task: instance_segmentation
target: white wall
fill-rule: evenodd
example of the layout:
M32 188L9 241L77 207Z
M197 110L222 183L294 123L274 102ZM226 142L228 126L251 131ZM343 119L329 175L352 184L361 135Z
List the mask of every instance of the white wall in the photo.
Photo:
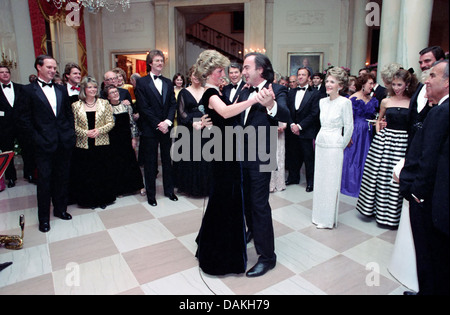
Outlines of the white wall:
M11 73L13 81L24 84L29 84L28 78L30 74L35 74L34 63L35 59L31 28L31 24L29 14L28 1L24 0L0 0L0 38L4 41L5 49L8 53L9 49L16 53L17 65L17 69L12 69Z
M327 68L328 62L336 66L346 66L347 54L347 45L346 41L347 37L348 19L348 0L317 0L313 1L307 0L274 0L273 19L273 56L272 61L274 68L278 70L282 75L288 75L288 65L287 54L295 52L303 53L312 52L324 52L323 64L323 68Z
M109 12L103 9L102 18L103 27L104 68L107 70L113 66L112 61L111 54L119 52L145 52L155 48L154 15L154 8L153 1L148 0L131 3L131 8L125 12L118 8L115 12Z

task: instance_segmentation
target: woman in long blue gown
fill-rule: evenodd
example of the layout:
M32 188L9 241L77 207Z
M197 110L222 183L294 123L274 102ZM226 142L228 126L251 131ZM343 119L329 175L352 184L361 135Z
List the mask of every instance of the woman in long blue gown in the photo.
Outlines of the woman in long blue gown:
M357 92L350 96L353 108L354 130L352 135L351 142L348 147L344 150L344 158L342 174L341 189L341 193L353 197L357 198L359 194L364 167L366 159L372 140L372 132L371 127L367 120L371 120L375 118L376 110L378 106L378 100L374 97L370 98L370 93L374 85L374 77L370 74L364 74L356 79L356 86Z

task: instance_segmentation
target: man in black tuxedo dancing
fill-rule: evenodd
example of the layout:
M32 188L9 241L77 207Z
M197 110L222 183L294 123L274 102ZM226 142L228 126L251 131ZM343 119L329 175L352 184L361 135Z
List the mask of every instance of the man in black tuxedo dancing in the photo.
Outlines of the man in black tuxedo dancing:
M250 88L242 90L237 102L244 101L256 95L258 90L267 89L266 97L242 113L238 118L238 125L243 127L252 126L255 131L254 139L250 136L244 138L244 156L242 160L244 197L245 213L249 234L253 236L256 251L260 255L258 261L246 274L249 277L261 276L275 267L276 261L273 226L269 201L269 188L271 173L268 165L271 161L263 161L256 146L256 160L252 161L250 158L254 152L248 152L252 142L257 142L262 127L266 130L266 152L272 148L276 149L276 143L270 143L270 126L278 127L278 121L287 121L289 114L286 104L287 98L287 90L285 86L273 84L274 72L270 61L265 55L258 53L250 53L245 56L243 67L243 74Z

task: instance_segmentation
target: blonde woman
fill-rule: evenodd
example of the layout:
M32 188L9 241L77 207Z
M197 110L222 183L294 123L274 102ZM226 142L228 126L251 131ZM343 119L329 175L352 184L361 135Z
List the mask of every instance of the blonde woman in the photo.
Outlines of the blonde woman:
M352 102L347 98L339 95L340 91L348 84L348 76L346 71L341 68L334 67L328 70L325 82L326 92L329 96L321 99L319 104L320 110L320 121L321 127L316 138L315 165L314 176L314 189L312 219L317 228L326 228L331 229L337 225L339 206L339 200L343 162L344 150L350 141L353 130L353 125Z
M115 201L115 191L113 186L112 169L112 164L108 163L111 154L109 132L115 125L111 106L108 101L99 98L99 87L97 82L94 77L87 76L81 81L80 88L79 101L73 103L72 108L74 116L76 138L76 147L73 153L71 175L71 195L72 201L83 207L94 209L98 207L104 209L108 205Z
M217 154L211 163L211 188L208 202L197 239L198 247L196 255L199 261L199 265L203 272L213 275L223 275L233 273L242 273L246 271L247 258L242 183L240 166L238 161L230 161L226 159L225 152L226 141L224 136L221 140L223 150ZM256 98L230 105L228 98L221 93L220 88L226 67L230 64L230 60L215 50L204 50L197 59L195 76L200 79L205 86L205 91L199 103L203 105L214 126L211 131L220 131L225 136L225 126L233 126L234 116L238 115L257 102ZM203 133L211 132L207 129L203 129Z

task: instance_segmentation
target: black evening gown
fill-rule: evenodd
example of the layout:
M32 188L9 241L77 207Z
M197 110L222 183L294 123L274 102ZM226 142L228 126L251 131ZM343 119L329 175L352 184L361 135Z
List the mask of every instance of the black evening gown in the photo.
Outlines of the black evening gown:
M208 196L210 188L210 163L206 161L201 157L194 160L194 145L193 136L195 132L199 136L201 135L201 131L196 130L191 126L195 118L199 119L203 116L202 112L198 109L199 104L192 94L187 89L183 89L178 93L177 104L178 102L177 116L178 126L184 126L189 130L190 144L190 151L189 159L185 160L184 159L174 163L175 175L175 182L179 192L184 193L193 197L204 197ZM208 140L201 138L201 148L203 148L203 144ZM182 137L176 141L183 141ZM200 148L195 148L198 152Z
M110 145L95 146L95 139L88 137L88 149L75 148L72 157L71 182L73 202L78 204L80 207L93 208L109 205L115 201L116 197L114 191L112 171L111 170L112 166L110 162L111 150ZM87 112L88 125L89 129L95 129L95 112Z
M110 158L114 163L114 182L116 195L122 195L135 193L144 187L143 178L137 159L135 151L132 146L132 134L131 130L133 123L131 115L132 113L132 108L121 103L118 105L112 105L114 115L115 125L111 131L109 132L112 151L112 155Z
M198 259L200 268L206 273L212 275L222 275L234 273L237 274L245 272L247 260L245 233L245 221L243 203L243 198L242 175L239 162L235 161L226 161L222 159L222 161L213 160L211 163L212 187L209 197L208 203L197 239L198 248L196 255ZM222 135L224 135L224 129L226 125L231 125L231 123L223 118L213 110L208 108L209 98L213 95L219 95L218 91L212 88L208 88L202 98L201 104L204 104L206 112L211 118L214 125L222 130ZM221 97L222 101L226 102L225 98ZM221 139L223 145L226 139ZM208 131L205 128L203 132ZM222 154L225 155L224 149Z

